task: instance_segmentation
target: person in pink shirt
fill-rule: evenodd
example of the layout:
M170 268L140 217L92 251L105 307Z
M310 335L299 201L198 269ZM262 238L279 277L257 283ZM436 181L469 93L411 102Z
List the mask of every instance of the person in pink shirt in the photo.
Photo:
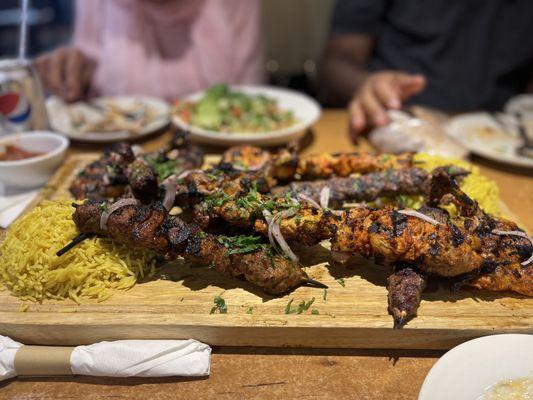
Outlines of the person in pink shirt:
M78 0L76 4L76 16L73 43L71 47L64 47L36 58L36 66L46 89L68 101L80 100L89 95L109 95L140 94L157 96L170 99L203 89L216 83L243 84L262 83L264 59L261 31L259 0Z

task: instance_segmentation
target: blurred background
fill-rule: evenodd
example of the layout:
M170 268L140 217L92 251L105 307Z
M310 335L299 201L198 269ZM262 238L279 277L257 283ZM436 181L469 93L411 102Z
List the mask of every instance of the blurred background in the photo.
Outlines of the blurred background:
M334 0L262 0L263 26L266 42L267 54L265 68L270 83L295 89L305 92L316 98L320 98L316 82L320 67L319 63L329 31L329 24ZM69 43L74 19L74 0L32 0L29 16L29 31L28 50L30 57ZM19 0L2 0L0 7L0 57L16 56L18 39L18 28L20 20Z

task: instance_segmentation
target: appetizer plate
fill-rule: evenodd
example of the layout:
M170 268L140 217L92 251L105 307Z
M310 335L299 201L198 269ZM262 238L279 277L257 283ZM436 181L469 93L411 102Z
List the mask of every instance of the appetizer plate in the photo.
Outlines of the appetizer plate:
M500 114L501 123L488 113L470 113L457 116L450 120L446 128L448 133L460 142L473 153L491 160L515 166L533 168L533 158L524 157L517 154L516 150L522 143L522 139L520 138L512 116L505 114ZM527 129L533 129L533 118L530 119L526 118L525 124Z
M450 399L459 400L482 400L484 394L488 388L503 381L525 378L533 379L533 335L517 334L503 334L478 338L464 343L454 348L441 357L428 373L419 394L419 400L446 400Z
M61 135L45 131L33 131L30 132L5 136L0 139L0 148L9 144L17 146L31 152L38 152L43 154L33 157L19 160L9 161L0 161L0 183L11 187L24 188L36 187L44 184L50 179L65 157L66 151L69 145L69 140Z
M241 144L246 144L270 146L283 144L299 138L304 135L306 130L314 124L319 118L321 114L321 107L317 102L308 96L294 91L282 88L266 86L231 86L231 89L243 92L249 95L264 95L275 99L282 110L291 110L297 120L295 124L287 128L265 132L244 133L228 132L222 132L207 130L191 125L177 115L172 115L172 120L175 125L190 132L193 139L198 142L209 144L225 146L231 146ZM188 96L181 100L190 101L198 101L204 94L204 90Z
M153 133L165 127L170 122L170 106L164 101L157 98L145 96L127 96L105 97L98 98L91 101L92 105L84 102L80 102L72 104L67 104L53 96L47 99L46 104L52 129L61 133L70 138L78 141L102 143L114 142L128 140L133 140ZM72 117L74 112L82 116L89 123L98 121L102 116L101 107L104 108L109 104L121 109L131 110L140 106L145 106L149 108L153 114L145 124L136 132L125 130L98 132L84 132L75 128Z

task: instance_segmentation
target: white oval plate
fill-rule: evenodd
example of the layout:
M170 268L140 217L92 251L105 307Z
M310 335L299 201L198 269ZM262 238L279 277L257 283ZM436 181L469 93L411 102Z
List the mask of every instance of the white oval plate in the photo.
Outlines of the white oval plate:
M238 90L250 95L256 95L261 94L275 99L282 110L292 110L297 121L294 125L283 129L266 132L247 133L225 132L221 132L206 130L189 124L176 115L172 115L172 120L175 125L190 132L192 137L195 141L203 143L227 146L231 146L239 144L249 144L261 146L270 146L283 144L299 138L305 133L305 131L317 121L321 115L321 107L317 102L308 96L291 90L276 87L266 86L231 86L231 90ZM183 98L186 101L197 101L206 92L202 91Z
M505 125L509 128L504 131L502 127L494 120L490 114L480 112L460 115L451 119L446 128L447 132L463 144L471 152L475 154L497 162L523 167L533 168L533 159L516 154L516 148L520 146L522 142L511 118L507 117L508 123ZM526 120L526 126L533 126L533 120L531 120L531 124Z
M111 102L119 106L128 107L135 103L142 103L152 107L155 111L155 117L137 133L127 131L105 132L79 132L73 129L67 110L68 105L63 102L56 97L52 96L46 100L46 104L51 126L53 130L59 132L72 139L80 141L89 142L103 143L137 139L155 132L165 127L170 122L170 106L164 101L157 98L146 96L124 96L102 97L92 100L98 104L104 104L107 102ZM87 113L96 112L88 109Z
M464 343L454 348L442 356L432 368L424 380L419 396L419 400L475 400L482 396L487 388L503 380L533 377L533 335L517 334L503 334L478 338Z

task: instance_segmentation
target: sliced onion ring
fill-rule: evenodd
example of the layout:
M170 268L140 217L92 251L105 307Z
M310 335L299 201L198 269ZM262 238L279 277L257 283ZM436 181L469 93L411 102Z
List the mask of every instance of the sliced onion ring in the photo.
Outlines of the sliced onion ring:
M331 191L330 187L326 186L325 186L321 189L320 196L320 203L321 207L325 209L328 208L331 192Z
M315 208L321 210L322 208L322 206L315 201L315 200L308 196L302 193L299 193L298 196L300 199L306 201Z
M397 213L418 218L434 225L438 225L441 223L440 222L431 217L428 216L424 214L414 210L409 209L407 210L398 210Z
M107 230L107 222L111 214L121 208L125 206L132 205L136 205L140 202L136 199L130 198L121 199L109 206L107 210L103 212L100 218L100 228L103 230Z
M515 236L527 239L531 242L532 246L533 244L533 237L529 236L527 233L520 231L505 231L494 229L496 230L492 230L492 233L498 235L504 235ZM530 264L533 260L533 252L532 255L525 261L520 264L524 266Z
M163 182L163 186L165 190L165 195L163 201L163 205L168 212L173 207L176 195L177 186L177 182L178 178L174 175L167 177Z
M191 170L187 170L178 175L177 178L178 180L187 177L189 174L194 173L203 173L204 171L200 169L193 169Z
M281 233L280 226L280 221L285 218L288 218L296 214L296 210L292 209L288 209L280 212L275 215L271 219L268 226L268 235L271 245L276 246L276 242L286 255L294 262L298 262L298 258L290 248L286 241Z

